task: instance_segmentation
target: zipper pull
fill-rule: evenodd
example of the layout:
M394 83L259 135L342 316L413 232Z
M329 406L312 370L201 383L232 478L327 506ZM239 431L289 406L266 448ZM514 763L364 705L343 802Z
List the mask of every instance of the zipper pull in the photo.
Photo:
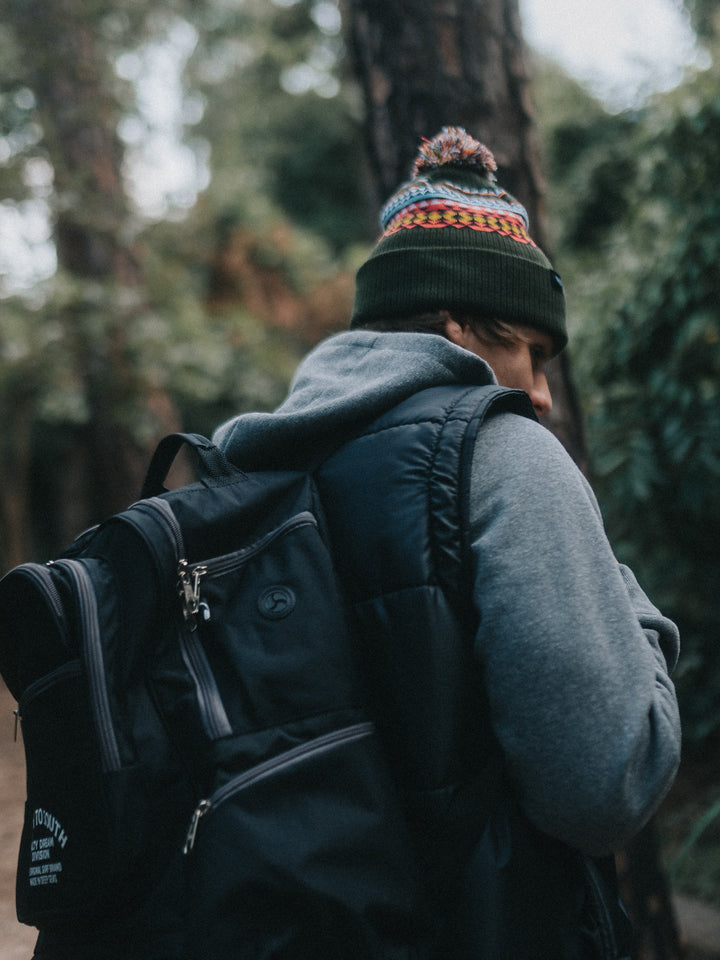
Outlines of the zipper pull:
M194 811L190 826L187 834L183 849L183 854L188 855L192 850L194 846L199 823L200 819L209 812L212 804L210 800L205 799L200 802Z
M200 609L200 581L207 572L207 567L202 565L197 566L190 572L188 561L182 558L178 565L178 593L181 598L184 619L189 622L191 631L197 628L197 616Z
M18 723L20 719L19 709L14 709L13 711L15 720L14 721L14 742L17 742L18 736Z

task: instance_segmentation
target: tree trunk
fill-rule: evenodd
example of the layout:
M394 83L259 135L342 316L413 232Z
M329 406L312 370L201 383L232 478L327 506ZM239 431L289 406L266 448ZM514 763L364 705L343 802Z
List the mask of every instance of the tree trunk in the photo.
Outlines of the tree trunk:
M98 34L100 10L88 7L83 0L26 0L18 5L15 23L18 41L24 49L48 155L54 171L55 240L59 267L75 280L75 296L59 315L90 416L85 429L74 434L83 451L69 454L68 463L86 462L82 488L73 487L75 503L67 504L69 518L91 522L126 506L138 494L149 453L135 438L132 426L146 406L145 386L136 378L128 348L128 332L144 304L143 273L131 245L132 227L122 176L124 149L116 131L121 109L115 94L118 81ZM173 416L169 422L156 424L158 436L178 426ZM68 526L60 517L60 528Z
M420 138L433 136L445 125L460 125L489 146L498 162L502 184L528 209L532 234L543 250L548 250L543 203L543 189L533 125L526 54L516 0L388 0L345 0L349 58L364 94L366 108L365 141L379 206L408 175ZM565 356L553 361L548 372L553 396L553 411L546 422L581 468L586 469L587 457L582 417Z
M379 206L408 175L420 138L434 136L443 126L458 125L488 145L498 162L500 182L522 202L528 210L532 237L550 254L543 204L543 186L533 126L526 52L516 0L345 0L345 15L350 63L363 91L366 109L365 141ZM653 836L652 824L622 856L624 887L631 905L638 946L642 944L642 960L664 960L677 957L677 936L671 904L656 847L647 841ZM552 362L548 372L554 409L545 422L585 473L588 462L583 420L565 353Z
M0 458L0 577L7 570L27 559L28 539L26 535L29 528L29 501L28 494L30 478L32 422L30 413L32 396L30 391L21 387L12 393L10 408L4 410L2 454Z

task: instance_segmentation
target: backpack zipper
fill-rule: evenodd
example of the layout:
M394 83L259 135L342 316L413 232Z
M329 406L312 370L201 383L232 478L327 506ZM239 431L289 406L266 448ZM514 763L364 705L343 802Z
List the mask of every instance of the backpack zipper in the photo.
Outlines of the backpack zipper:
M208 798L201 799L193 814L183 849L185 855L189 854L194 847L200 820L210 812L235 794L262 780L337 747L368 736L374 732L374 724L368 721L364 721L325 734L268 759L236 776L219 788Z
M213 673L196 631L183 624L179 628L179 642L183 660L194 682L202 720L207 734L212 739L218 739L232 734L233 730L228 717Z
M208 569L206 564L196 564L191 566L186 559L182 559L178 562L177 571L178 580L177 585L178 593L181 599L181 606L184 619L191 631L197 630L197 616L202 605L200 598L200 581L206 574Z
M33 580L49 600L57 624L65 635L64 607L62 600L49 567L53 565L53 561L46 565L27 563L20 567L19 571ZM63 639L66 647L67 645L66 634Z
M149 512L160 515L160 519L163 521L162 525L168 533L175 551L175 557L182 558L185 552L184 541L180 525L169 503L160 496L157 496L138 501L129 509L140 512ZM148 539L141 527L140 532L144 539Z
M288 519L255 542L236 551L196 563L191 563L185 560L180 560L179 576L183 585L183 608L186 619L196 623L198 614L202 614L203 619L207 621L211 619L211 611L208 604L201 599L201 580L221 576L242 566L259 553L266 549L277 539L291 532L295 529L307 525L317 527L319 522L311 511L302 511Z
M64 663L32 682L22 693L17 708L13 711L15 718L15 725L14 740L17 741L18 722L23 720L23 711L27 704L52 687L66 679L81 677L83 673L80 661L76 659Z
M169 503L159 495L135 503L131 509L141 512L148 512L156 516L161 521L160 525L171 541L176 561L177 587L181 600L184 623L178 626L178 639L181 655L194 684L202 721L206 732L211 739L218 739L233 732L204 650L195 634L197 613L199 608L199 584L204 572L202 563L194 565L196 569L189 572L190 566L184 558L185 548L181 527ZM142 536L148 539L141 527L137 527Z
M97 607L92 581L84 562L79 560L56 560L53 566L65 568L73 581L79 604L79 620L81 624L84 643L85 666L87 671L91 701L97 725L98 736L100 743L102 768L104 772L113 772L121 769L120 753L114 729L108 694Z
M53 560L46 564L27 563L18 568L18 573L29 578L39 589L42 595L47 599L64 648L69 649L66 626L64 605L50 569L53 564ZM22 720L22 712L25 705L35 697L66 676L81 675L82 669L79 660L75 659L64 663L29 684L20 696L17 707L14 711L14 742L17 742L18 725Z
M32 682L23 692L18 705L18 714L22 720L22 708L38 696L57 683L67 678L82 676L82 667L80 661L76 659L64 663Z

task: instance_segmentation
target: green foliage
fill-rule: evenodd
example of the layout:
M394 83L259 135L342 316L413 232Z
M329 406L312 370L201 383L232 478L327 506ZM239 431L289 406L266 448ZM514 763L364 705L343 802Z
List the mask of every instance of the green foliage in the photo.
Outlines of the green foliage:
M684 650L677 673L687 744L698 745L720 732L720 651L717 644L717 584L720 580L720 300L720 178L716 160L720 146L720 78L708 70L633 117L607 118L595 129L606 132L596 140L575 125L572 137L561 127L554 147L569 158L563 181L574 184L576 211L562 236L561 260L572 275L567 288L576 291L575 309L580 313L573 352L574 368L585 403L594 483L618 558L629 562L654 600L680 624ZM614 126L619 135L608 138L604 134Z
M668 877L674 888L715 906L720 906L720 794L717 787L703 785L702 780L697 790L665 814L662 826L663 854Z
M550 175L548 205L558 247L571 251L572 256L601 244L608 230L623 218L627 205L627 193L633 181L637 163L633 148L637 118L627 114L611 114L578 85L574 83L553 63L537 59L534 85L541 112L538 125L542 144L544 165Z
M198 43L187 72L187 83L201 95L205 111L194 132L212 145L213 178L205 200L206 210L215 217L230 209L247 221L262 223L279 210L297 226L320 234L339 255L352 244L373 239L376 223L370 220L360 184L357 120L360 110L354 86L340 77L343 49L332 14L337 6L328 0L308 0L279 4L255 0L232 6L217 1L207 3L204 16L193 18L198 30Z
M150 389L169 392L178 408L184 428L208 434L223 420L244 410L272 409L283 397L287 383L300 358L300 347L240 309L215 317L210 316L196 304L188 304L182 316L176 312L148 313L135 324L131 346L134 367ZM146 443L151 444L156 438L156 424L149 418L144 425Z
M683 0L683 4L688 12L694 28L700 37L704 39L717 39L720 28L720 3L716 0Z
M149 306L135 318L130 341L131 363L150 392L167 392L176 404L183 427L209 435L220 421L242 411L271 409L281 401L292 374L307 346L296 334L270 326L243 305L242 298L217 311L208 306L209 274L215 252L222 244L222 234L236 225L235 218L229 215L225 225L209 224L200 210L191 213L180 231L174 223L157 223L146 231L145 279ZM284 275L295 278L313 270L313 260L304 247L279 250L268 237L258 232L257 242ZM146 441L153 440L153 421L145 420L143 428ZM302 266L297 259L308 260Z
M338 253L354 242L372 239L376 228L375 218L368 213L372 208L362 190L357 163L356 129L348 115L330 110L326 101L310 94L291 107L281 126L283 137L276 145L269 162L269 187L275 200L291 219L325 237ZM308 130L314 131L310 138L306 134Z

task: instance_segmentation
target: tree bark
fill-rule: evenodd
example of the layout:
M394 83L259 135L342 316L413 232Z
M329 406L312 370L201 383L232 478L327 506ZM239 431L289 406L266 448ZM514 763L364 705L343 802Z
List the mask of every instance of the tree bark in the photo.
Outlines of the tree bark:
M59 316L90 415L84 430L74 432L75 442L84 448L80 455L70 452L68 463L86 462L82 486L64 484L73 491L73 502L59 505L73 521L91 522L123 508L138 495L148 458L148 450L136 440L131 422L144 414L146 389L136 376L128 345L128 331L144 305L143 270L132 248L133 229L122 176L124 148L116 132L121 111L111 59L100 38L99 20L102 10L81 0L26 0L16 6L15 27L18 41L24 49L48 157L54 169L53 211L58 264L74 281L76 294ZM157 426L159 435L177 427L175 416ZM60 517L59 528L68 526Z
M360 0L344 0L350 65L363 91L366 113L364 137L378 207L408 175L421 138L434 136L444 125L460 125L491 148L499 165L502 184L527 207L533 237L547 253L549 247L543 204L543 187L535 135L526 52L516 0ZM584 471L588 464L583 422L567 359L563 356L553 361L548 372L553 398L553 411L545 421Z
M2 454L0 458L0 576L7 570L27 559L29 519L29 500L28 493L30 480L32 423L30 414L32 395L32 389L19 388L12 393L10 408L4 410Z

